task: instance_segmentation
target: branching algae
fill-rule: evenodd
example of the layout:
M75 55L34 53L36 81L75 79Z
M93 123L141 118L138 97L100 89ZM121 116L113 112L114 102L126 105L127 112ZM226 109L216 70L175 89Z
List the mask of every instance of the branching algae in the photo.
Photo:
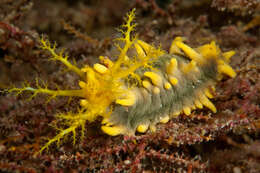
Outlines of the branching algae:
M83 139L85 131L85 126L86 122L93 122L99 117L103 118L101 129L106 133L113 136L121 134L126 135L134 135L136 131L144 133L149 129L154 132L155 126L158 122L165 123L171 118L177 117L181 112L189 116L192 110L205 106L215 112L217 111L214 105L208 98L213 98L214 87L217 81L222 79L222 73L234 78L236 74L232 68L228 65L230 58L236 52L232 51L223 53L216 45L214 41L210 43L194 49L183 43L183 39L180 37L175 38L171 45L169 53L153 46L139 39L132 33L137 25L133 22L136 12L132 10L125 19L125 23L119 31L122 33L122 37L118 38L115 45L119 51L116 62L111 61L108 57L100 56L100 62L93 65L80 68L70 63L62 51L57 53L55 44L52 46L48 40L41 38L41 48L50 52L53 60L62 62L69 70L75 72L81 78L78 84L81 89L75 90L51 90L46 87L48 86L35 88L28 86L21 88L15 88L8 90L11 92L17 92L30 91L35 96L40 93L47 94L54 98L57 96L80 97L80 107L79 112L75 114L70 112L57 114L57 118L61 120L67 128L60 129L57 135L51 139L41 148L40 152L48 148L51 144L56 142L59 144L61 139L71 134L73 135L73 142L75 143L77 130L81 129L81 138Z

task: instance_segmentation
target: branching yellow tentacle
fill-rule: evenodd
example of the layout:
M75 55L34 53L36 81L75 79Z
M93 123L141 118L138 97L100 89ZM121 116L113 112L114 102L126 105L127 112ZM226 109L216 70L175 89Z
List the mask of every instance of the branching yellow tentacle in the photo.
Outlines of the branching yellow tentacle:
M51 59L50 57L50 60L59 61L63 63L69 70L73 71L79 75L79 76L83 78L84 77L84 73L77 67L71 64L68 60L68 56L66 54L64 57L64 50L60 51L61 52L56 52L56 44L50 45L52 44L48 41L50 40L44 39L43 36L40 40L41 46L40 44L40 48L44 50L48 50L51 53L52 57Z
M25 91L33 92L33 94L29 99L29 100L36 96L37 95L41 93L43 94L47 94L51 96L51 98L54 98L58 96L69 96L69 97L73 96L80 97L84 97L84 91L80 89L81 90L52 90L45 88L33 88L29 86L26 86L22 88L13 88L8 90L8 92L14 92L18 95Z
M134 8L127 16L127 18L124 18L124 19L126 23L122 25L122 28L126 28L126 31L122 30L123 29L118 29L123 35L124 36L117 39L115 40L120 41L121 41L124 43L124 47L122 49L117 43L116 46L120 52L120 53L117 60L111 70L113 72L111 73L116 73L121 67L122 64L124 64L125 57L127 54L128 49L130 48L136 39L136 37L131 37L131 32L135 30L136 24L132 23L135 17L135 10Z
M40 153L46 149L48 149L49 146L54 143L57 143L58 147L60 145L60 141L67 136L72 133L73 143L74 145L76 142L76 132L78 128L81 128L81 139L83 139L85 131L85 124L88 119L87 118L85 115L85 113L80 110L78 114L74 114L70 112L66 114L57 114L56 117L58 119L62 121L63 121L63 125L67 127L63 128L54 127L60 132L53 138L48 140L48 142L40 149L39 153Z

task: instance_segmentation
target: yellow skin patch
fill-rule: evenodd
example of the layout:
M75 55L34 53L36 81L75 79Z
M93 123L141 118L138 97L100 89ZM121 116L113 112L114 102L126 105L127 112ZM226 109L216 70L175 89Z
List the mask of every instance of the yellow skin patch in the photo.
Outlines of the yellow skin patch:
M154 95L155 94L159 94L160 93L160 89L158 87L154 87L153 90Z
M177 69L178 64L176 59L174 58L173 57L170 61L170 63L167 67L167 73L171 75L172 74L174 74L175 69Z
M208 88L206 90L205 88L205 92L204 90L206 96L211 99L214 97L211 93Z
M149 77L154 85L158 86L162 86L162 77L158 74L154 72L146 72L145 71L144 76Z
M101 74L103 74L107 72L108 71L107 67L101 64L97 63L93 65L95 66L93 68L98 72Z
M175 111L172 115L171 114L172 118L174 118L178 117L181 113L182 112L178 111L176 113Z
M154 50L154 47L147 43L141 40L138 40L137 43L147 52L151 52L149 51Z
M103 118L102 122L100 123L103 124L108 124L109 123L109 119L107 118Z
M183 110L185 114L186 115L190 115L191 113L191 109L190 108L186 106L186 107L183 108Z
M107 57L103 56L99 56L100 62L106 66L106 67L111 68L112 68L112 67L114 63Z
M87 84L85 82L81 81L79 81L79 86L82 88L87 87Z
M216 113L217 112L216 108L213 103L209 100L208 99L205 95L201 94L199 98L201 103L205 106L211 110L212 110L212 112Z
M81 99L83 100L80 100L80 104L82 107L86 107L88 103L89 102L85 99Z
M194 100L196 101L194 102L196 107L200 109L204 108L203 107L202 103L198 100Z
M124 131L125 130L121 127L117 126L112 127L106 126L101 126L101 129L107 134L111 136L116 136L123 133Z
M142 124L137 127L137 131L141 133L145 133L148 129L149 125L147 124Z
M176 43L179 42L183 42L183 38L181 37L176 37L173 41L171 45L170 50L169 49L170 54L178 54L182 55L183 53L179 47L178 47Z
M204 58L209 59L207 58L218 57L219 53L220 55L220 51L219 49L216 45L214 41L213 40L210 44L206 44L197 48L197 51L201 54L202 54Z
M145 57L146 55L142 47L138 44L134 44L136 50L138 55Z
M192 110L195 110L196 108L195 104L194 106L193 104L191 107Z
M170 90L172 87L170 83L168 82L167 81L164 85L164 88L168 90Z
M150 82L146 80L144 80L143 82L142 80L142 84L146 89L150 90L152 86Z
M232 78L236 76L236 74L234 70L233 71L232 67L226 64L221 64L223 65L219 65L218 68L219 72L226 74L231 77L232 77Z
M168 116L163 117L161 120L160 118L160 123L167 123L169 121L170 117Z
M188 73L192 71L193 69L194 71L196 67L196 63L193 59L192 61L183 67L183 71L184 73Z
M177 41L176 44L176 46L185 52L185 55L186 53L188 57L197 62L203 61L202 60L202 56L197 52L193 49L187 45L180 41Z
M171 84L173 85L177 85L178 83L178 82L177 78L173 77L169 77L171 78L169 79Z
M133 91L129 92L128 91L126 98L122 99L118 99L114 102L118 104L119 104L123 106L130 106L134 105L136 101L136 97L134 93L133 92Z
M230 62L230 58L235 55L235 51L229 51L224 53L223 54L223 55L225 59L228 63Z

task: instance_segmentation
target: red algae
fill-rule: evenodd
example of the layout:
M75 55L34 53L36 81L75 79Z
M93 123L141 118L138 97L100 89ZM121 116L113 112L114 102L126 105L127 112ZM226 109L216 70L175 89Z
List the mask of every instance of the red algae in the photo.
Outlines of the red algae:
M226 3L224 11L215 11L211 8L211 4L202 2L195 5L182 6L177 0L162 7L163 15L158 10L160 6L155 7L156 1L152 5L147 1L137 1L133 2L117 1L116 6L113 0L99 4L95 1L85 3L77 1L68 4L64 1L48 1L36 2L31 6L29 1L23 0L14 1L10 4L6 0L0 2L0 18L3 23L0 27L0 79L1 83L0 102L0 140L0 170L6 172L56 172L60 171L111 172L175 172L179 171L194 172L215 172L252 171L259 172L259 144L258 140L260 111L259 104L259 82L259 33L255 27L243 32L243 27L239 23L245 26L255 14L253 6L239 6L234 11ZM43 137L52 138L56 135L51 126L58 123L53 115L58 112L77 111L78 99L68 102L66 100L58 98L47 103L44 97L36 97L30 101L25 100L31 95L21 95L16 97L11 94L4 92L5 88L13 85L17 86L25 81L30 81L32 87L37 87L33 79L37 76L47 82L51 89L55 89L56 84L60 86L67 86L63 89L76 89L78 77L71 73L65 74L59 63L53 64L47 60L48 56L47 52L39 50L37 41L42 33L49 35L49 40L56 40L60 46L68 51L68 55L75 58L80 66L87 64L92 65L97 62L96 55L113 55L115 51L111 47L111 42L116 32L112 29L122 24L122 17L131 7L136 7L137 17L139 24L136 29L141 39L155 45L162 43L162 48L168 50L174 37L179 36L184 36L188 44L194 46L203 44L215 39L224 51L235 50L236 54L231 58L231 66L235 67L237 77L233 79L225 78L217 84L213 101L218 111L215 115L206 109L194 111L189 117L181 115L165 124L158 124L156 132L130 137L119 136L113 137L105 135L100 131L100 122L86 125L86 135L83 141L77 138L74 146L70 140L66 140L58 147L51 145L48 151L36 156L35 154L43 144ZM66 34L59 22L59 18L67 21L79 31L85 31L89 37L98 40L97 45L93 46L86 40ZM229 13L229 22L212 20L212 15L219 16ZM220 1L214 1L214 8L221 8ZM43 13L42 9L53 9L53 13ZM244 16L244 10L250 18L239 18L235 16ZM204 7L212 9L212 14L206 11ZM200 6L200 15L194 12ZM233 39L237 36L241 39L237 42ZM247 13L250 7L253 14ZM144 3L152 7L147 9ZM185 15L180 14L191 10ZM201 27L200 22L204 22ZM97 37L98 33L103 33Z

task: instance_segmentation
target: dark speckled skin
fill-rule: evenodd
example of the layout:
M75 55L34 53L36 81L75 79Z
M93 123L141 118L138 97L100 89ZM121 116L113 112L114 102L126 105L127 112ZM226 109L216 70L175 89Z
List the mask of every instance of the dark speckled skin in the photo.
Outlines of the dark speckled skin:
M135 87L135 91L139 97L135 105L130 107L126 107L119 105L115 105L114 110L110 118L110 122L111 122L115 125L120 125L128 128L129 134L134 134L136 129L138 125L143 124L156 124L160 119L167 115L170 115L175 112L182 110L184 106L189 106L193 105L193 101L197 98L196 93L206 88L215 83L218 73L217 68L217 64L216 59L212 58L201 64L197 64L198 72L185 73L181 72L178 77L178 81L179 81L177 85L168 90L160 86L160 94L154 94L153 92L149 91L141 86ZM160 70L156 73L160 73L163 77L165 81L168 81L168 75L166 72L166 67L171 58L176 58L179 66L189 63L191 61L186 57L178 55L171 55L165 54L159 58L152 66ZM142 68L136 72L142 76L145 71L151 71L151 70ZM142 90L148 92L148 95L144 96Z

